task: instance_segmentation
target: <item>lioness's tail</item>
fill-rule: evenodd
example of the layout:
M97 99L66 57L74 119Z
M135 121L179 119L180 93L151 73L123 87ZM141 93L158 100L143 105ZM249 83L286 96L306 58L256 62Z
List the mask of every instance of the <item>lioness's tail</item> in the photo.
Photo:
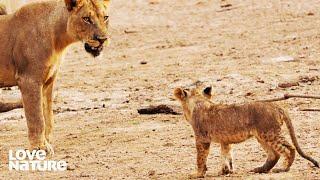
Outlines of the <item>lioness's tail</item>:
M6 6L0 3L0 15L6 15L7 14L6 7Z
M285 111L281 110L283 114L284 117L283 118L289 131L290 136L295 147L298 153L304 158L308 160L314 164L315 166L319 168L319 163L315 160L309 156L304 153L300 147L297 140L293 126L291 120L288 115Z

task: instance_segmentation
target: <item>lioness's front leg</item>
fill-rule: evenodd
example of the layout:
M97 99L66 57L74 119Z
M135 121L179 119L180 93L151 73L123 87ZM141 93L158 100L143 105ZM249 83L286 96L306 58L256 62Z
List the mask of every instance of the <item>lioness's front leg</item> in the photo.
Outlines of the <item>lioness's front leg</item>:
M43 87L43 112L45 120L45 137L48 142L50 142L50 136L52 132L54 123L53 112L52 106L53 102L53 88L55 80L56 75L55 75L49 79L45 84Z
M27 121L28 131L28 136L31 148L32 149L41 149L46 150L49 154L53 154L53 150L51 146L45 139L45 123L43 113L43 109L42 85L41 81L34 80L29 77L22 77L18 79L18 85L20 89L22 96L23 104L25 109L25 113Z

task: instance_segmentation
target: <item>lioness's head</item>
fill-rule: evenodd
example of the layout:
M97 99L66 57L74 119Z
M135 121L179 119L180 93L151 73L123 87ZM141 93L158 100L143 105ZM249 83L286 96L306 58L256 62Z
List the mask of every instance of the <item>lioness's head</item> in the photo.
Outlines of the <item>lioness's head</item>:
M108 9L110 0L65 0L66 5L68 10L71 14L68 21L68 25L67 30L70 36L85 43L85 50L89 53L93 55L94 57L99 56L103 48L104 44L108 39L108 28L109 22Z
M185 117L189 122L191 119L191 113L197 102L202 101L208 101L211 99L212 95L212 88L211 86L203 89L196 88L189 90L191 89L187 89L177 88L174 90L174 95L177 100L179 100L182 105L182 106L184 113Z

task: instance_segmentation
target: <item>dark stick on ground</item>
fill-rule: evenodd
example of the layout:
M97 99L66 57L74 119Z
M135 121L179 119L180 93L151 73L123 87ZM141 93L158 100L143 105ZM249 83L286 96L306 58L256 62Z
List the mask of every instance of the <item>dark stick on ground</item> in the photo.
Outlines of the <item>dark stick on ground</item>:
M6 103L4 102L0 102L0 113L3 112L7 112L15 109L22 108L23 108L22 102L20 101L16 101L18 102L10 102Z
M141 114L149 115L154 114L169 114L176 115L180 115L182 114L178 112L173 109L173 107L170 107L166 105L160 105L158 106L151 106L144 108L138 109L138 113Z
M307 111L320 112L320 109L317 109L307 108L305 109L298 109L301 111Z

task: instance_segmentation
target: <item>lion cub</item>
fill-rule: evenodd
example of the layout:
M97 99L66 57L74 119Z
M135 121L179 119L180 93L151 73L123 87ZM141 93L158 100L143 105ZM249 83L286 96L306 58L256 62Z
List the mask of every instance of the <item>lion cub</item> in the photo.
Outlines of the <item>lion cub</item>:
M263 166L251 170L257 173L267 173L275 166L282 155L285 159L284 169L276 170L279 172L289 171L295 157L295 149L304 158L310 161L317 167L319 167L319 163L303 152L298 144L291 121L286 111L271 103L256 102L242 105L217 105L210 102L212 88L208 87L202 91L197 89L187 90L179 88L174 90L174 96L181 102L186 120L191 124L195 133L197 156L197 160L198 172L192 177L204 177L207 170L206 163L211 142L221 143L221 154L223 163L220 175L228 174L233 172L233 168L232 157L230 152L232 144L240 143L252 137L256 138L268 155L266 162ZM284 138L281 128L284 121L290 134L294 147Z

